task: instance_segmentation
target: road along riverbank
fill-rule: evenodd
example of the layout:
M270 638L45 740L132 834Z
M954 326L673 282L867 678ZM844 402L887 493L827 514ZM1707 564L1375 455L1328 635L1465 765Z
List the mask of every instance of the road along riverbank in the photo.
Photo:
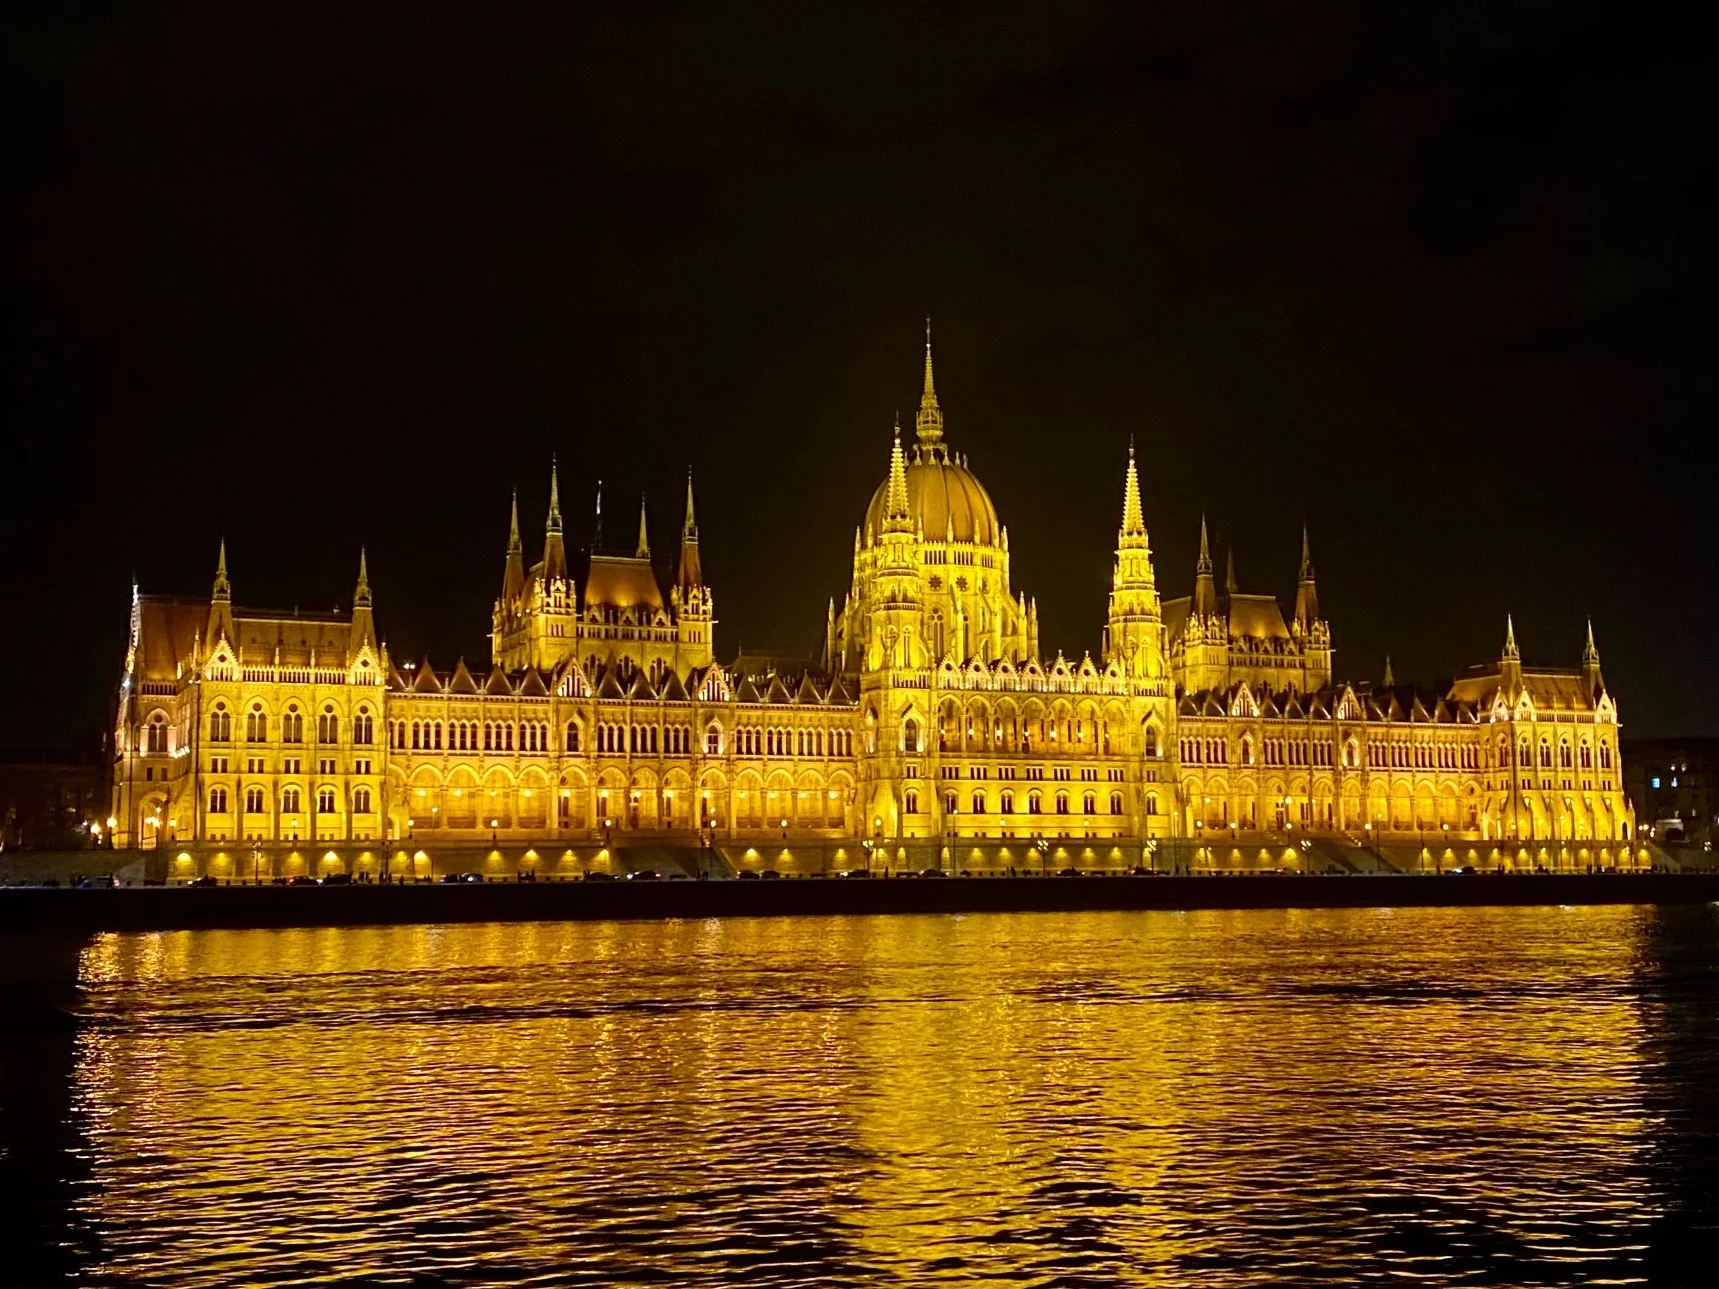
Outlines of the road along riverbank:
M0 888L0 933L45 933L461 922L1156 909L1171 910L1217 909L1638 904L1683 904L1719 901L1719 874L1646 873L1428 876L1330 876L1204 877L1140 876L846 879L758 881L493 882L489 883L93 889Z

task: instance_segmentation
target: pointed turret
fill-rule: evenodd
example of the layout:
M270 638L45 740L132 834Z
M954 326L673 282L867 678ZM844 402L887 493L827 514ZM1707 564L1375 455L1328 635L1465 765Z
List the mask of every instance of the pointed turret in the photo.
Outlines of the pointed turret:
M895 426L888 485L885 500L883 532L912 532L914 527L909 498L906 475L905 456L901 445L899 416Z
M502 597L503 605L511 607L516 606L523 596L525 585L525 572L523 558L523 548L520 534L517 493L515 489L512 501L510 520L510 532L505 561Z
M546 583L567 578L567 569L562 518L559 499L557 462L552 455L550 499L545 532L545 551L543 565L543 578Z
M1383 687L1388 690L1394 688L1395 682L1394 674L1390 654L1385 654L1383 681Z
M943 437L943 416L935 393L930 330L930 317L926 318L925 357L922 396L916 420L916 431L919 444L923 447L939 446Z
M1200 618L1217 614L1217 599L1210 555L1206 519L1202 514L1199 555L1196 566L1196 580L1192 608L1192 613Z
M1113 565L1113 582L1109 600L1104 652L1106 664L1117 663L1138 676L1157 675L1162 663L1161 616L1142 505L1134 447L1131 442L1125 476L1123 513Z
M647 506L646 495L641 491L641 499L638 538L635 554L635 558L648 559L650 555L647 526Z
M597 553L602 549L603 535L602 479L596 481L595 506L595 515L593 532L590 549L593 554Z
M1308 530L1304 522L1302 534L1301 555L1294 619L1294 625L1298 631L1305 632L1310 630L1315 622L1319 620L1319 612L1314 567L1311 560Z
M1600 657L1595 643L1591 619L1587 621L1585 646L1582 654L1581 665L1584 681L1591 695L1603 689L1603 678L1601 672Z
M377 646L373 620L373 603L367 568L367 551L361 547L359 565L353 600L352 626L348 646L348 665L355 659L360 649L367 644L375 651Z
M826 621L823 664L832 674L840 670L836 644L836 616L833 597L828 602Z
M1521 688L1521 667L1520 652L1515 638L1512 615L1507 614L1506 639L1500 661L1500 681L1507 693L1514 694Z
M687 484L686 509L682 533L676 585L685 590L703 586L698 532L695 516L692 476L689 469Z
M1234 556L1233 545L1226 550L1226 593L1232 595L1237 594L1239 589Z
M230 641L236 640L231 608L231 587L228 575L223 537L219 547L217 568L212 586L210 610L203 636L202 644L211 649L224 637Z
M1142 548L1148 546L1148 535L1144 519L1134 446L1131 440L1125 479L1124 508L1118 543L1119 548Z

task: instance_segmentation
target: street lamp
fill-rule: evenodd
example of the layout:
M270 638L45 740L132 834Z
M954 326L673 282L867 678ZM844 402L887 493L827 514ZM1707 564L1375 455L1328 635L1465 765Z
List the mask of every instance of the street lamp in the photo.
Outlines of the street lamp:
M1041 859L1042 875L1048 876L1048 863L1049 841L1041 835L1036 835L1033 844Z

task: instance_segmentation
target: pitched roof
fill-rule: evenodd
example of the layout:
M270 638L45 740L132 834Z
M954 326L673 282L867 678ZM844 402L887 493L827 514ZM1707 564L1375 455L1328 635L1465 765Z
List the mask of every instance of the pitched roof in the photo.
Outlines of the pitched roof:
M447 685L447 693L474 695L480 691L462 656L458 661L454 672Z

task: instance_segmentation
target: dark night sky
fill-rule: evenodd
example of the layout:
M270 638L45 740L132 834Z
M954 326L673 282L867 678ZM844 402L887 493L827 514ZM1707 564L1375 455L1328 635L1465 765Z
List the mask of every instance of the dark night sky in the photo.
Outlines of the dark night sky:
M1342 675L1432 678L1497 652L1509 608L1527 659L1575 663L1589 614L1631 733L1719 732L1710 473L1685 448L1714 431L1716 59L1684 10L1568 3L1403 6L1062 5L1004 20L996 8L558 6L549 18L350 7L312 21L296 5L58 6L7 18L3 479L0 544L7 556L0 744L62 743L103 718L120 661L131 575L149 591L205 594L222 533L241 603L325 608L349 600L359 544L368 544L380 623L397 655L482 658L516 482L533 559L554 451L573 538L583 537L596 478L620 528L649 491L659 554L671 545L686 466L695 469L721 648L810 649L847 581L853 528L886 464L891 414L917 402L921 316L931 312L950 438L988 486L1012 535L1015 585L1039 597L1046 650L1098 648L1128 437L1137 441L1162 593L1187 592L1202 508L1235 552L1244 589L1292 594L1299 524L1309 520Z

